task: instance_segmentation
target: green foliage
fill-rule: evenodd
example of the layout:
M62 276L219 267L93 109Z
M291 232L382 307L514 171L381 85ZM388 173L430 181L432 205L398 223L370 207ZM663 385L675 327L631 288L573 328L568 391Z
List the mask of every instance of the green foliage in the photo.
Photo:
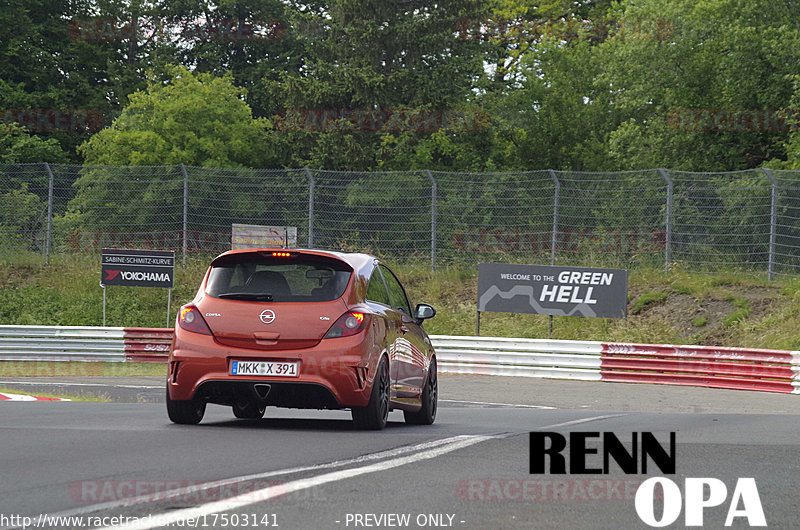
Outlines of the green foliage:
M271 164L266 132L270 123L263 119L254 119L249 107L243 100L245 90L234 86L232 76L215 77L208 74L194 74L182 66L168 69L169 77L164 81L151 78L145 91L137 91L130 96L130 102L109 129L102 130L79 148L87 165L119 165L128 166L186 164L191 166L214 167L265 167Z
M726 328L746 319L750 311L749 308L739 308L731 313L724 319L723 324Z
M786 160L774 159L768 166L777 169L800 170L800 110L800 75L792 75L790 78L793 84L794 92L787 109L784 109L783 116L791 132L784 146L786 150Z
M420 0L337 0L323 5L317 2L292 1L289 21L298 37L304 39L304 66L301 70L286 72L279 81L265 84L272 94L283 94L284 121L276 120L283 164L292 167L359 170L380 168L391 169L407 168L417 160L454 156L447 143L461 144L456 137L461 133L449 131L441 116L443 112L476 108L470 103L473 81L482 75L482 57L479 42L461 38L455 32L457 21L482 16L486 11L482 1L474 0L451 0L434 5ZM424 111L436 117L432 125L421 127L404 120L399 127L388 126L390 115L412 115ZM352 111L364 113L374 111L380 116L376 124L360 125L346 114ZM331 119L318 126L306 126L308 122L316 124L324 112L331 112ZM416 154L417 143L423 143L429 154ZM449 138L427 139L441 129ZM301 116L300 121L291 119L295 113Z
M737 298L733 296L728 296L725 298L730 298L733 304L736 309L724 318L723 322L723 326L728 327L732 326L746 319L751 311L750 302L745 298Z
M784 4L766 0L735 2L728 0L648 0L641 2L620 2L613 15L621 19L666 21L665 31L654 38L627 38L623 35L614 36L602 44L604 71L600 81L613 90L616 108L623 113L622 123L609 137L609 148L617 166L625 168L663 167L700 171L741 169L755 167L775 157L783 156L783 137L779 131L765 129L755 120L737 125L718 121L726 111L743 111L745 116L753 111L784 108L791 95L791 82L786 75L793 73L797 62L800 38L791 13Z
M269 121L262 118L253 118L249 107L244 100L245 90L233 85L232 76L215 77L210 74L195 74L182 67L170 67L166 79L151 78L146 90L132 94L128 105L110 127L98 133L80 147L87 164L75 184L77 192L66 213L57 223L62 231L72 228L92 228L102 226L149 225L151 229L173 230L182 225L178 212L183 208L171 208L172 215L164 215L160 206L171 201L182 201L183 177L176 166L167 179L163 169L146 167L164 164L181 164L210 168L219 167L261 167L273 164L268 134ZM235 199L230 188L225 192L219 186L221 176L212 172L199 175L193 184L200 197L213 198L218 207ZM119 170L92 166L105 165L146 166L121 176ZM191 206L202 209L203 205L193 200ZM158 207L142 208L148 202Z
M68 161L68 155L54 138L44 138L33 135L23 127L13 124L0 125L0 163L5 164L36 163L44 162L55 163L63 163Z
M15 109L89 109L116 133L82 129L54 133L33 129L34 137L0 135L0 161L15 162L76 160L137 165L183 163L188 164L364 170L430 169L434 170L493 171L538 169L605 170L663 167L690 170L724 170L759 167L800 169L800 133L759 126L752 113L785 109L791 123L800 101L796 67L800 54L800 12L792 2L718 0L644 0L596 1L450 0L433 4L419 0L336 0L325 3L302 0L198 0L175 2L9 0L0 14L0 108L13 114ZM235 96L246 100L255 116L276 121L278 132L253 136L268 147L259 151L213 128L200 128L206 92L180 100L188 106L184 113L174 105L153 105L168 113L160 124L147 119L148 108L140 99L157 85L179 91L174 63L185 66L195 76L207 74L244 90ZM471 129L460 130L447 127L355 130L346 116L319 130L285 127L288 113L328 111L457 111L481 116ZM231 21L244 21L260 32L252 36L218 34ZM743 128L729 127L719 122L727 111L744 112ZM250 131L248 116L230 114ZM225 88L199 78L217 95Z
M662 271L641 269L631 272L630 292L646 293L629 302L628 319L554 317L554 339L683 344L700 344L787 349L800 349L795 323L800 316L800 281L788 279L776 285L751 276L728 273L724 275L729 285L716 285L719 277L713 274L666 273ZM99 263L96 256L57 255L49 267L33 260L26 265L3 264L0 268L0 324L100 325L102 320L102 290L98 287ZM432 273L425 261L393 264L393 269L403 281L412 303L430 302L437 310L437 316L424 324L428 332L434 334L474 335L475 331L477 272L473 267L443 267ZM166 289L108 287L108 325L158 327L167 326ZM481 336L548 337L548 318L544 316L497 313L482 313ZM189 257L186 269L177 268L169 325L173 323L180 305L192 299L205 272L210 256ZM705 293L704 306L712 300L724 307L723 299L731 297L735 311L716 315L706 308L699 315L697 301L685 300L683 306L670 299L671 314L653 310L655 304L662 303L671 285L682 286L697 293ZM759 291L771 301L768 310L757 310L757 304L746 301ZM634 314L633 307L642 297L658 300ZM686 332L703 327L702 334L688 336Z
M644 294L636 298L633 303L630 310L632 314L637 314L647 307L654 305L663 303L668 297L670 293L658 291L660 292L652 292Z
M3 239L3 243L6 248L20 250L27 250L31 239L31 235L37 227L38 219L46 205L42 201L40 197L28 191L27 183L22 183L17 189L13 189L5 193L0 193L0 203L3 207L0 211L0 233Z

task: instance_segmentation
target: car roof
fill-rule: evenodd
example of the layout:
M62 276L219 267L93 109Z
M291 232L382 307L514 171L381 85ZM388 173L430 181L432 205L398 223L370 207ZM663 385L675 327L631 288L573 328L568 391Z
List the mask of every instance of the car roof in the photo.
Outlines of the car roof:
M260 248L255 249L238 249L227 251L214 258L211 263L212 266L223 257L240 254L247 254L249 253L258 254L266 252L289 252L312 256L332 257L346 263L356 271L362 272L364 268L373 265L378 258L369 254L361 253L349 253L321 250L314 249Z

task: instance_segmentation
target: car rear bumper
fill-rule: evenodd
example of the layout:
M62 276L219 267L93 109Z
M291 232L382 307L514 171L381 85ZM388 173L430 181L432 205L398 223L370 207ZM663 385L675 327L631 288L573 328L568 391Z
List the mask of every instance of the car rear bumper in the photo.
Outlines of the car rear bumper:
M374 369L377 365L379 353L371 343L371 332L363 333L350 337L324 339L312 348L296 350L275 350L265 351L230 347L219 343L211 336L177 329L169 360L168 387L172 400L186 400L197 396L213 403L230 404L236 399L260 399L270 405L299 408L336 408L364 406L368 403ZM275 376L230 375L231 360L298 362L298 377ZM270 385L266 395L259 395L257 385ZM262 394L266 387L261 386Z

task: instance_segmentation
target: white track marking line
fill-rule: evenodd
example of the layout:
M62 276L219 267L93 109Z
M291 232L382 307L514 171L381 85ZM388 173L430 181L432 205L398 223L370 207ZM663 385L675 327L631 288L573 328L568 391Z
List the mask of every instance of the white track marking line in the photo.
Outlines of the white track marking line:
M354 468L327 473L308 478L295 480L281 485L272 486L237 496L229 499L207 503L191 508L167 512L153 516L152 520L140 521L136 524L110 527L106 529L145 530L156 528L192 518L197 518L216 513L234 510L250 505L266 501L276 497L333 482L344 480L365 474L383 471L404 465L430 459L492 439L499 439L508 435L465 435L454 437L436 447L420 452Z
M579 419L551 425L536 428L533 430L540 431L547 429L554 429L564 427L568 427L574 425L596 421L620 417L630 415L628 414L611 414Z
M453 403L472 404L481 405L500 406L518 408L529 408L547 410L556 410L556 407L540 405L527 405L523 404L501 403L490 402L472 401L468 401L448 399L440 399L438 403Z
M426 450L451 443L462 438L458 436L449 438L439 439L412 445L405 446L360 456L353 458L309 466L298 467L247 475L203 483L193 484L186 487L173 489L167 491L99 503L49 515L67 517L126 507L149 502L159 501L167 501L173 498L178 498L228 486L243 482L258 480L289 474L313 471L318 471L400 456L408 453Z

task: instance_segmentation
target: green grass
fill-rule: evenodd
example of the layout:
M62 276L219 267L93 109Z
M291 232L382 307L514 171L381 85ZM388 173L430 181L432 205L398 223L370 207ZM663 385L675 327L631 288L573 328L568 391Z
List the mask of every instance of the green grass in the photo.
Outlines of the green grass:
M630 308L630 313L634 314L638 314L645 308L654 305L662 303L667 300L669 293L662 291L657 291L644 294L636 298Z
M554 317L552 338L559 339L686 344L690 342L731 346L800 349L800 336L795 329L800 316L800 280L782 276L775 282L768 282L764 276L734 272L693 274L679 270L667 273L660 267L630 270L628 319ZM99 256L55 255L49 267L35 260L5 260L0 268L0 324L102 325L102 295ZM437 308L437 316L426 322L425 327L432 334L474 335L476 318L477 264L443 266L431 273L428 260L413 263L391 264L406 286L413 303L426 302ZM186 269L177 266L169 320L166 313L167 289L107 287L107 326L171 327L179 307L193 298L208 265L209 257L189 257ZM549 337L548 316L496 313L482 313L480 335L508 337ZM694 325L699 304L725 306L724 320L708 314L701 333L687 336L687 332L702 326ZM163 375L164 366L144 364L128 375ZM116 366L103 368L110 374L123 375L120 371L131 363L107 363ZM87 369L57 364L74 375L82 375ZM668 314L653 312L661 304L669 304ZM687 303L687 307L672 311L672 303ZM44 376L52 368L36 368ZM751 301L754 296L761 296L761 305ZM768 311L764 309L763 300L769 301Z
M733 300L733 306L738 308L723 319L723 324L726 328L732 326L746 319L750 313L751 309L748 300L744 298L737 298Z

